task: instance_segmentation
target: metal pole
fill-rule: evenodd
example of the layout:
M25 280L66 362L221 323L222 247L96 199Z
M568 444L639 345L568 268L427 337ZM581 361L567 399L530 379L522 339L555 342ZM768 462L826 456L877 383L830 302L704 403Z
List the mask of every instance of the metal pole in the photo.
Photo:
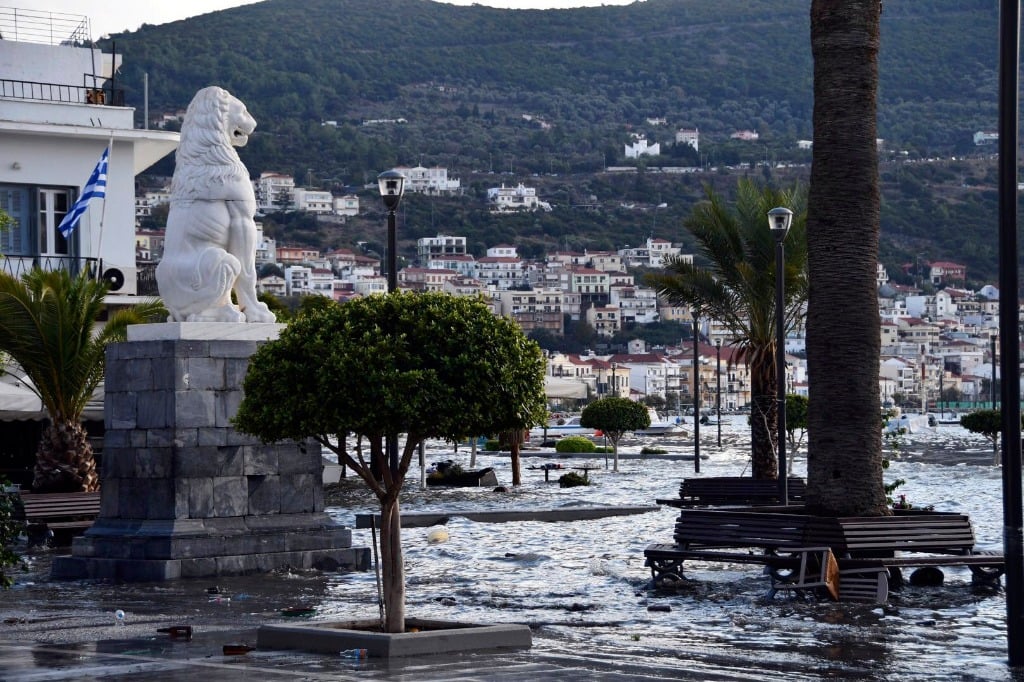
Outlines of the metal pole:
M397 250L396 227L396 207L388 210L388 221L387 248L388 270L387 281L389 295L397 290ZM398 445L398 434L389 434L386 443L388 463L392 476L396 476L399 468Z
M999 75L999 252L999 322L1003 381L1001 385L1004 413L1002 421L1004 544L1006 575L1007 639L1009 665L1024 666L1024 542L1022 538L1022 488L1020 383L1019 366L1020 362L1018 296L1019 286L1017 228L1017 198L1018 129L1020 0L1000 0Z
M786 406L785 383L785 319L784 296L784 234L776 240L776 290L775 295L776 333L776 383L778 462L779 471L778 480L779 497L781 505L788 505L788 475L786 457Z
M700 473L700 408L699 385L699 322L695 311L693 317L693 385L694 417L694 469L695 473Z
M717 429L717 444L720 449L721 445L721 339L719 338L716 344L716 377L717 381L716 394L716 407Z
M997 375L996 368L996 337L992 336L990 339L990 365L991 369L990 378L990 396L991 406L993 410L997 409L996 396L996 379Z

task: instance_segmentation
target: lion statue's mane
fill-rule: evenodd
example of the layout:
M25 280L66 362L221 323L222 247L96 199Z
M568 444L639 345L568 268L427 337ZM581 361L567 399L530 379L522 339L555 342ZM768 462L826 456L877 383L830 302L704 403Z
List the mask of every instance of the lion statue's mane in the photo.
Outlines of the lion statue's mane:
M189 105L183 122L172 183L164 253L156 271L157 282L161 296L170 313L169 322L273 322L276 318L256 296L255 252L256 248L255 197L248 173L235 148L246 143L256 124L242 103L221 87L212 86L200 90ZM237 299L237 306L230 298L233 289Z

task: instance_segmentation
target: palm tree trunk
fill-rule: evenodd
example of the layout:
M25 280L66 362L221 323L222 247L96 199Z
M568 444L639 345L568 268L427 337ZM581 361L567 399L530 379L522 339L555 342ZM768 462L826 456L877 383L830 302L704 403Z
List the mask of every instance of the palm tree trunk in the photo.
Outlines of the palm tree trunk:
M778 475L778 465L776 445L777 441L777 402L774 390L774 369L770 353L758 353L751 358L750 372L751 380L751 412L752 476L756 479L776 479Z
M44 430L37 454L37 459L34 473L33 488L34 492L93 492L99 490L99 476L97 475L94 454L85 429L79 423L52 422Z
M814 71L813 152L807 223L809 278L807 345L810 399L808 409L808 506L817 512L832 515L877 515L887 513L882 477L882 445L878 375L880 339L876 276L880 215L876 121L881 3L877 0L812 0L810 20Z
M397 493L392 500L389 496L381 501L381 543L382 585L385 610L385 631L389 633L404 633L405 621L405 587L399 503Z

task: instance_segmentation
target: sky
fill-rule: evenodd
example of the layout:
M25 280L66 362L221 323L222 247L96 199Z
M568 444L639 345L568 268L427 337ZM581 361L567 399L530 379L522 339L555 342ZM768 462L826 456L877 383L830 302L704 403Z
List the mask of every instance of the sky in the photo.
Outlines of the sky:
M143 23L158 25L210 12L253 3L253 0L98 0L2 0L2 6L58 14L67 14L87 17L90 21L92 39L97 39L106 34L129 30L134 31ZM460 5L480 4L495 7L522 9L564 9L573 7L629 4L635 0L443 0L449 4Z

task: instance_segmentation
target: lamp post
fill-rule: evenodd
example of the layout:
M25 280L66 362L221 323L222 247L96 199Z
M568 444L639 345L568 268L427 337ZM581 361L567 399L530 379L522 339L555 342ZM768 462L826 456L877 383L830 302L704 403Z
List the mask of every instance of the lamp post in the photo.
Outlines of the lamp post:
M721 348L722 342L721 338L716 338L715 344L716 348L716 408L717 430L717 445L721 448Z
M612 366L611 382L612 388L612 394L614 397L618 397L617 386L617 378L616 374L617 370L617 363L613 361Z
M793 216L792 211L784 207L775 207L768 212L769 228L776 241L775 256L776 263L775 300L776 344L775 351L776 375L777 425L778 459L779 472L778 476L779 496L781 505L788 505L788 475L786 457L785 343L784 257L784 242L790 228Z
M695 473L700 473L700 410L699 381L699 322L695 309L693 312L693 390L694 412L694 469Z
M389 294L397 290L397 266L396 211L404 191L405 176L393 169L381 173L378 177L379 190L385 207L388 211L387 258L387 289ZM393 476L398 473L398 434L388 434L386 444L388 464Z

